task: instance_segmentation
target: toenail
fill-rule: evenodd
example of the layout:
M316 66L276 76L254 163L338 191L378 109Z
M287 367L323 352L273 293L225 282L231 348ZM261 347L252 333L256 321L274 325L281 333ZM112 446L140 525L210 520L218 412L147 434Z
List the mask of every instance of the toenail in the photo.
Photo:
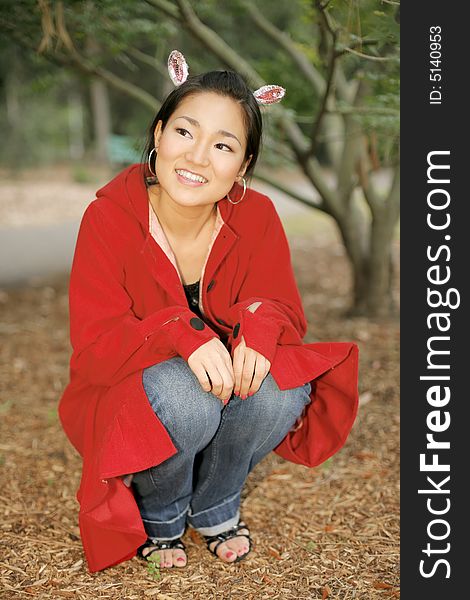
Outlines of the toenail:
M177 560L179 561L183 561L186 560L182 557L178 557Z
M231 551L230 551L226 553L226 557L229 558L230 558L235 554Z

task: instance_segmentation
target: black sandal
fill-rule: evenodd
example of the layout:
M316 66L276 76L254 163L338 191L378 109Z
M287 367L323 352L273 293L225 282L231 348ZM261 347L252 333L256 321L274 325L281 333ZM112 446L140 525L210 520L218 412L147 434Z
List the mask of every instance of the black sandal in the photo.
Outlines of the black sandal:
M247 526L243 521L239 520L238 524L227 530L217 535L211 536L203 536L206 542L208 550L220 559L220 557L217 553L217 549L219 545L227 541L236 537L245 537L248 539L249 547L248 551L244 554L238 557L233 561L229 561L234 563L243 560L249 553L252 549L252 540L249 534L236 533L241 529L245 529L249 531ZM210 546L212 542L219 540L219 541L211 550Z
M180 537L173 540L159 541L157 540L153 541L149 537L146 542L137 549L137 556L146 562L148 558L153 552L158 551L169 549L180 549L186 551L186 548ZM150 547L154 549L144 555L143 550Z

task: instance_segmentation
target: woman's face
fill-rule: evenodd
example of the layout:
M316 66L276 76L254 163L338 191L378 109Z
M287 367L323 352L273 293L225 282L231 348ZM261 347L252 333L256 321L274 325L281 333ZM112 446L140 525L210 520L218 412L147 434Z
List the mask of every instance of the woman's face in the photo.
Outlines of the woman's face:
M246 146L246 132L243 120L243 110L233 99L209 92L200 92L185 98L171 116L163 131L159 120L155 132L155 147L157 148L156 173L162 192L166 194L179 205L191 206L212 204L221 199L230 191L235 181L244 175L250 159L244 161Z

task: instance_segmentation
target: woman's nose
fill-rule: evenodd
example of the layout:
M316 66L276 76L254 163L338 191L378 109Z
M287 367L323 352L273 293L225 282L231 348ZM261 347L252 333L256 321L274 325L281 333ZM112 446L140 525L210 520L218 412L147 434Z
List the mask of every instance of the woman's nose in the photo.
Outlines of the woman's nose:
M186 158L191 162L203 166L208 166L209 162L208 149L206 145L201 143L193 146L192 150L188 152Z

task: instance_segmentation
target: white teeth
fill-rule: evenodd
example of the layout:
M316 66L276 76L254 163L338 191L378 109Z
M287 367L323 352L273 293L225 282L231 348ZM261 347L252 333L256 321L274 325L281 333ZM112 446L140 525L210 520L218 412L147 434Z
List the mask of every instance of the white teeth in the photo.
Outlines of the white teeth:
M206 183L207 181L204 177L196 175L187 171L183 170L176 170L176 174L177 173L186 179L199 182L202 183Z

